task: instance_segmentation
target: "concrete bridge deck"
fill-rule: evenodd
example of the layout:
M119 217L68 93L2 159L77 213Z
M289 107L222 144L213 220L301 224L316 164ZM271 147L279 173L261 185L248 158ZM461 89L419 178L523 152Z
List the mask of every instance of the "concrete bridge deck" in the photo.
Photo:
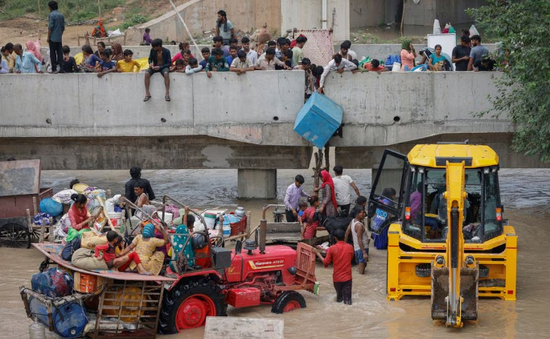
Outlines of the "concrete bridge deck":
M214 74L209 80L203 72L193 75L171 74L171 102L164 102L164 87L160 75L152 76L152 99L144 104L143 74L108 74L101 78L93 74L37 75L0 75L0 99L2 106L0 113L0 159L12 156L18 159L41 158L44 169L124 169L138 164L145 168L231 168L264 171L255 173L270 179L276 168L306 168L309 164L313 148L293 131L296 114L303 105L304 75L302 71L255 71L240 76L231 72ZM536 160L509 151L514 125L506 116L478 118L472 114L491 108L486 96L496 94L493 82L499 73L420 72L416 73L359 73L329 74L326 83L326 94L344 107L343 136L331 138L330 145L335 147L336 161L345 167L368 168L377 164L381 150L387 147L398 148L405 152L417 142L469 139L473 142L488 143L500 153L503 167L545 167Z

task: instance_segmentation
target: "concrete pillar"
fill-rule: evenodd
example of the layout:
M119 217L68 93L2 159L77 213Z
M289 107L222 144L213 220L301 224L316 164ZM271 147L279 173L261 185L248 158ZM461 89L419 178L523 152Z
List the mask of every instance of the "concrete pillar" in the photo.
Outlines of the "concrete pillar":
M277 194L277 169L238 169L238 194L239 198L248 198L269 199L276 198Z

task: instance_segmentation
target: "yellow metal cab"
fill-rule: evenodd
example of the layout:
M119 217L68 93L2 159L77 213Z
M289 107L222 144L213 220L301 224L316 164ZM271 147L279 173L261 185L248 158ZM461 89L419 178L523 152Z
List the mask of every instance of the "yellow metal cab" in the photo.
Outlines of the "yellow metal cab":
M389 150L385 151L377 171L369 199L368 208L369 219L381 215L385 216L384 224L374 230L372 221L369 227L374 234L383 234L387 231L388 240L387 261L387 300L398 300L407 295L432 296L432 319L446 319L448 326L461 327L463 320L477 320L477 297L496 297L506 300L516 300L517 238L513 227L504 219L498 177L499 157L489 146L454 143L417 145L406 155ZM383 196L392 187L397 193L393 196Z

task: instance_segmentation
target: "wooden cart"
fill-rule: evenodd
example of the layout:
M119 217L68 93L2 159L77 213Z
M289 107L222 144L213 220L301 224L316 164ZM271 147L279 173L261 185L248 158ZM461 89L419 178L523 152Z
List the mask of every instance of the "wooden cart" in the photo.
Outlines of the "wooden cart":
M40 183L41 165L40 160L24 160L22 161L14 161L0 162L0 246L13 247L30 247L32 234L39 235L40 229L34 229L32 223L31 212L33 216L39 213L39 204L42 199L53 196L53 190L50 188L40 188Z
M133 338L152 339L156 338L158 322L163 299L164 283L171 283L174 279L161 276L145 276L133 273L109 271L90 271L78 268L59 257L63 245L43 243L32 245L46 256L47 264L55 264L75 277L75 289L79 289L82 285L76 286L82 278L91 276L98 277L92 291L84 292L76 292L72 297L83 299L82 295L88 293L87 297L91 302L86 305L97 303L97 310L93 330L87 332L86 336L96 339L103 338L119 338L128 336ZM31 317L27 298L35 293L23 288L21 292L27 313ZM51 331L54 324L50 324Z

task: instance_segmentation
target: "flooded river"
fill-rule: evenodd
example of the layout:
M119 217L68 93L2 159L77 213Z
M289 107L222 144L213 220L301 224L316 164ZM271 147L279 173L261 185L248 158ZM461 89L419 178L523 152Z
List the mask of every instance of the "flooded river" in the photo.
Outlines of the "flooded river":
M285 338L439 338L454 337L483 338L550 338L550 326L546 316L550 299L550 271L547 267L550 257L547 247L550 242L549 210L550 192L550 169L510 170L505 169L500 172L502 199L506 209L506 217L515 228L519 237L518 256L518 302L509 302L493 299L481 299L479 307L479 322L467 324L461 329L449 329L430 320L430 298L406 298L400 301L388 302L385 297L386 252L371 247L371 257L365 277L353 272L353 306L348 306L336 303L331 280L332 269L325 269L318 263L316 276L321 283L321 293L319 297L304 292L308 308L281 315L272 314L268 306L240 309L228 308L229 317L283 318L285 327ZM252 211L253 224L258 222L262 205L276 201L244 201L237 198L237 170L157 170L143 172L143 177L150 180L157 195L168 194L194 207L211 207L224 206L230 209L240 206ZM36 272L43 257L35 250L0 248L0 338L18 339L28 337L28 326L32 323L26 316L18 290L21 285L30 286L30 276ZM42 187L53 187L55 191L65 188L73 178L78 177L81 182L111 190L113 194L123 192L125 182L129 177L127 171L43 171L42 176ZM306 179L306 190L311 191L312 186L311 171L279 170L278 175L278 202L282 201L286 187L293 182L293 177L300 172ZM370 170L350 170L345 172L354 178L362 194L368 195L371 181ZM164 338L202 338L204 331L200 328Z

